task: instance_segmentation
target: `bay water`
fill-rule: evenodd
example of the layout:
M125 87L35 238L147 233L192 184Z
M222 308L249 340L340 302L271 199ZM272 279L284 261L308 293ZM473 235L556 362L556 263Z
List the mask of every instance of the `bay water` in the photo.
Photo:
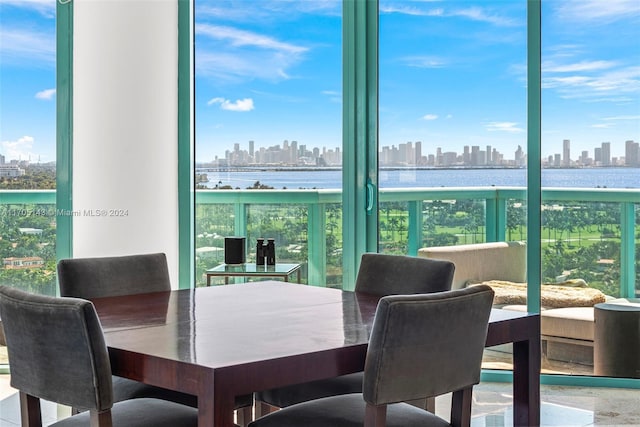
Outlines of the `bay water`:
M499 169L479 168L439 169L381 169L379 174L380 188L461 187L505 186L512 187L525 187L527 182L527 169ZM278 189L340 189L342 180L342 171L338 169L321 169L305 168L277 169L246 168L229 170L197 169L198 174L207 174L208 181L199 183L207 187L226 186L243 189L251 187L257 182ZM542 169L541 182L543 188L640 188L640 168L615 167L611 168Z

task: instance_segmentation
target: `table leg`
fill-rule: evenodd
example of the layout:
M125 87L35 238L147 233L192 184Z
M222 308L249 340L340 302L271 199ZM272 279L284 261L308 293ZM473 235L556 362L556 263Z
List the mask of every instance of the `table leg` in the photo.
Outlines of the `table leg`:
M514 426L520 426L535 427L540 426L540 364L541 350L539 333L527 340L513 343L513 360L514 364L513 373L514 417Z

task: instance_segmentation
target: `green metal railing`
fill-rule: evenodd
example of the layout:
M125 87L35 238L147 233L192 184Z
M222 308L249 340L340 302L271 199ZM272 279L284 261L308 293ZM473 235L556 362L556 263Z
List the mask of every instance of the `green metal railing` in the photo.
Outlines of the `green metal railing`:
M327 258L326 231L327 206L341 204L342 194L339 189L316 190L198 190L195 197L196 205L229 205L234 211L233 228L234 235L247 235L247 213L251 205L294 205L307 207L307 283L326 284ZM525 201L527 189L512 187L485 187L453 188L416 188L380 189L379 203L405 202L408 210L407 242L407 254L415 255L422 244L424 236L423 224L425 220L424 202L450 200L479 200L484 202L484 241L504 241L507 234L507 208L509 200ZM620 205L619 233L620 237L620 296L631 297L636 294L636 270L637 236L640 232L635 213L640 209L640 189L609 189L545 188L542 192L543 203L579 203L588 202L615 203ZM55 190L2 190L0 194L0 210L12 205L52 205L48 215L55 212L56 195Z
M307 234L308 238L308 283L326 284L327 251L325 235L326 207L331 204L341 203L341 190L197 190L196 195L196 205L234 205L234 235L247 236L247 213L250 205L304 205L308 210ZM484 200L484 241L501 241L507 238L507 212L508 200L526 201L526 189L517 187L480 187L452 188L416 188L380 189L378 202L382 205L391 202L405 202L408 210L408 235L407 254L416 255L423 242L424 202L448 200ZM590 202L617 203L621 206L619 233L621 237L620 270L620 296L627 297L635 296L636 282L635 266L637 225L635 211L640 208L640 190L632 189L547 188L542 190L542 204L551 202L574 203Z

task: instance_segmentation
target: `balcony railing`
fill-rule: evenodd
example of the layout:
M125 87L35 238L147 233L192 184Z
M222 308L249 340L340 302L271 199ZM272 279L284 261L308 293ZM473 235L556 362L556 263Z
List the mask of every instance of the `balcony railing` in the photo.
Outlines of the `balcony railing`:
M308 250L306 258L298 261L308 263L308 283L327 284L327 273L330 269L327 263L327 235L329 231L327 214L337 206L340 212L341 190L198 190L196 194L197 207L218 206L227 208L229 225L225 231L229 234L253 237L261 235L252 231L251 209L259 206L300 207L306 211L306 242L302 243ZM379 197L381 213L379 221L384 222L383 208L389 204L402 204L401 209L407 211L401 219L407 222L403 230L406 235L403 247L406 254L415 255L428 239L428 204L435 202L471 202L481 205L484 212L482 222L478 227L483 231L479 241L501 241L510 236L508 210L518 204L525 213L526 189L511 187L484 187L452 188L421 188L381 189ZM626 297L635 296L637 279L635 270L637 245L638 221L636 212L640 212L640 190L629 189L544 188L542 194L544 219L546 210L561 209L590 209L594 203L605 205L619 205L619 215L614 215L615 224L608 223L608 227L615 227L620 241L619 264L620 285L619 296ZM569 230L574 225L568 224ZM518 237L524 239L521 233Z
M259 236L270 231L277 232L277 227L285 228L304 223L303 238L296 242L282 242L294 247L290 252L297 253L298 261L306 265L308 283L326 284L333 268L328 258L339 258L341 245L341 190L197 190L196 195L196 224L208 217L216 224L220 235ZM431 232L428 226L433 220L427 207L435 203L470 202L483 208L483 217L478 228L481 232L480 241L501 241L510 237L508 211L518 204L521 211L526 200L526 189L509 187L474 187L470 188L423 188L381 189L379 198L381 211L380 218L381 224L385 222L384 209L394 204L400 234L394 238L402 242L402 251L413 256L428 240ZM639 238L640 189L629 189L544 188L542 193L543 209L552 209L556 206L571 206L588 210L595 204L616 206L615 224L608 223L606 227L613 228L620 243L619 256L619 295L625 297L635 296L638 283L636 267L637 247ZM27 216L38 216L39 212L33 210L33 206L47 205L46 216L55 211L55 190L2 190L0 194L0 227L7 227L12 216L20 218L22 226L29 227ZM284 214L279 223L268 229L260 226L260 219L256 214L257 207L264 209L298 209ZM213 218L208 210L213 207L221 208L223 214ZM4 240L8 230L0 229ZM55 218L48 218L55 228ZM398 216L399 209L405 213Z

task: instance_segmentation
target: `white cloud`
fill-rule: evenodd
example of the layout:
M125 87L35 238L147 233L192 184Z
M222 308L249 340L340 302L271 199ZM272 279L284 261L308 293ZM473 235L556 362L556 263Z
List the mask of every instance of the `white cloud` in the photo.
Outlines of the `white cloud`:
M53 88L51 89L47 89L36 93L35 98L43 100L52 100L56 94L56 90L57 89Z
M422 68L441 68L447 66L448 62L444 59L439 57L433 56L411 56L405 57L400 59L400 61L411 67Z
M196 28L196 32L204 37L204 41L196 54L197 59L196 66L196 73L204 76L208 76L220 81L238 82L251 79L260 79L274 81L286 80L291 78L288 70L301 62L309 48L294 44L281 41L271 37L226 26L199 24Z
M206 24L198 24L196 27L196 33L207 36L213 39L223 40L233 46L239 47L244 46L248 46L271 50L284 53L293 54L297 54L304 53L308 48L280 41L272 37L258 34L253 32L237 29L232 27Z
M487 13L484 8L474 7L471 8L456 10L450 13L451 16L458 16L465 17L471 20L476 21L489 23L498 26L510 26L508 27L519 25L514 19Z
M608 61L600 60L598 61L585 61L569 64L555 64L554 62L550 61L545 62L542 66L543 73L547 72L552 73L561 73L576 72L595 71L609 69L614 67L618 64L613 61Z
M4 24L0 29L0 54L4 60L24 60L45 62L54 65L56 58L55 35L44 32L29 31L13 28L7 28Z
M423 116L422 119L428 121L432 121L438 119L439 116L435 114L427 114Z
M254 104L251 98L240 99L233 102L229 100L225 99L221 97L217 97L208 101L207 105L220 104L220 108L228 111L245 112L250 111L254 109Z
M430 4L428 7L424 7L419 4L414 2L412 6L399 2L384 2L379 5L380 13L387 14L401 14L415 16L454 17L459 17L466 18L473 21L483 22L503 27L519 25L516 20L495 14L489 13L486 8L476 7L472 7L460 9L446 9L442 7L433 8Z
M545 89L553 89L557 90L560 96L567 99L600 100L598 101L628 102L629 98L628 94L635 94L640 93L640 66L627 66L608 70L599 74L595 73L590 74L586 72L578 74L569 75L548 73L543 76L542 87Z
M2 147L2 152L5 156L7 161L10 160L27 160L30 158L36 158L37 154L32 151L34 142L34 138L30 136L24 136L15 141L2 141L0 144Z
M426 10L413 6L390 4L380 4L379 10L381 14L393 14L393 13L409 15L414 16L442 16L444 12L441 8L430 9Z
M611 121L628 121L626 120L633 121L640 120L640 115L625 115L623 116L616 116L608 117L604 118L604 120Z
M593 128L602 129L607 129L612 127L612 124L610 123L606 123L608 124L601 123L603 124L594 124L589 127Z
M484 125L487 131L493 132L495 131L513 133L519 133L524 132L524 129L517 127L517 123L513 122L491 122Z
M331 102L338 103L342 103L342 93L338 91L334 91L326 90L321 92L323 93L322 94L328 97Z
M56 10L56 1L46 0L0 0L0 5L5 6L10 6L18 8L34 10L38 12L44 16L48 18L54 19Z
M230 21L240 22L259 21L263 22L270 21L281 21L284 19L293 19L302 14L326 15L331 16L341 16L342 4L342 0L318 0L310 1L288 0L263 0L252 2L221 2L213 6L209 3L203 2L196 2L196 15L202 17L208 17Z
M556 12L558 19L564 22L576 22L605 24L635 16L640 16L640 2L636 0L563 0L565 1L552 3L558 6Z

